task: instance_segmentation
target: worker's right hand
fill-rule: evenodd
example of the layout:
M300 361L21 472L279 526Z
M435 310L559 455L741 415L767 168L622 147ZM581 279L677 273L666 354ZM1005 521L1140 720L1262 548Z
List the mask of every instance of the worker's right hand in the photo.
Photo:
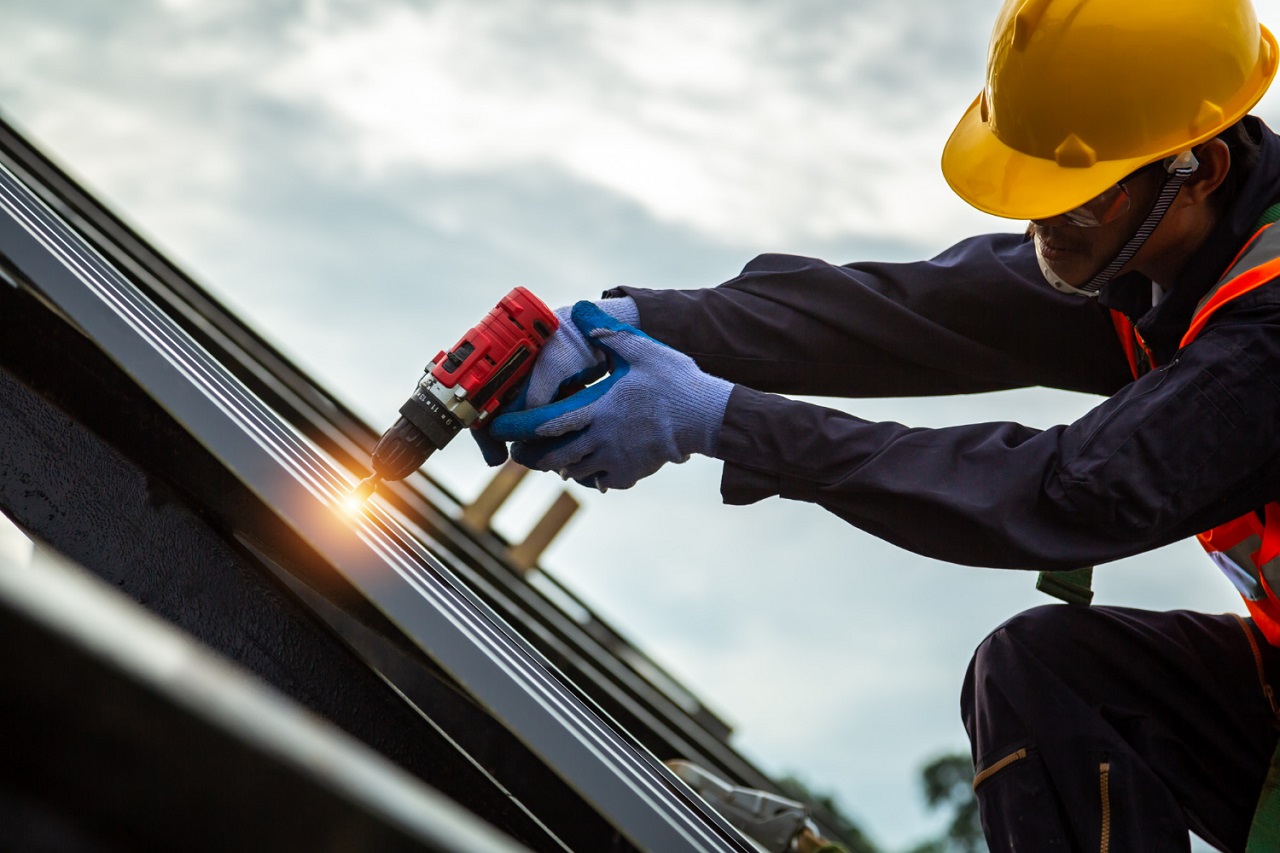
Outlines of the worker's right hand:
M572 306L564 306L554 312L560 322L558 329L538 354L530 375L514 401L501 409L499 413L516 412L543 406L603 376L606 371L605 358L601 350L591 345L571 319ZM489 467L501 465L508 457L507 443L494 438L487 428L470 430ZM618 321L639 328L639 313L636 304L630 296L596 301L595 305Z

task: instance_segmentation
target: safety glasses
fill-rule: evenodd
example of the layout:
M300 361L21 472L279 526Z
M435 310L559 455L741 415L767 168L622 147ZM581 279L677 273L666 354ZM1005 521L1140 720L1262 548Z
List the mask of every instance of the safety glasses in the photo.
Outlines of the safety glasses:
M1076 208L1062 214L1072 225L1085 228L1100 227L1116 220L1130 209L1132 200L1129 186L1138 176L1154 167L1162 169L1167 168L1160 162L1156 162L1137 170L1115 185Z
M1111 187L1078 207L1064 213L1063 216L1074 226L1085 228L1099 227L1114 221L1130 209L1131 203L1131 195L1125 181Z

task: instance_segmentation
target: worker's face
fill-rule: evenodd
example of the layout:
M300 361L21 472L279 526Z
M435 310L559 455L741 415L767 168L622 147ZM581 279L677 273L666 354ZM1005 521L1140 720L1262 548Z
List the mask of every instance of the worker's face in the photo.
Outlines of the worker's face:
M1092 227L1076 224L1068 214L1031 222L1028 232L1036 241L1040 254L1053 272L1073 287L1085 284L1103 270L1118 254L1146 217L1154 203L1162 183L1162 170L1149 168L1140 171L1122 182L1128 198L1127 207L1112 219Z

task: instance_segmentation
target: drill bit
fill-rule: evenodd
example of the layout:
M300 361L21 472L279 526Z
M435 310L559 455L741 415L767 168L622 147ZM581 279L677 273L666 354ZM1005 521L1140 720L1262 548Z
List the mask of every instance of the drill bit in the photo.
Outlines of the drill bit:
M362 506L367 499L373 495L378 484L382 479L381 475L375 472L365 479L360 482L352 491L351 498Z

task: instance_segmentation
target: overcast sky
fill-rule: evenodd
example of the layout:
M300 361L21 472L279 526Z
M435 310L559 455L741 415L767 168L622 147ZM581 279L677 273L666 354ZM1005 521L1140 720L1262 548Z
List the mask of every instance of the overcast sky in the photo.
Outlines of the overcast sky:
M837 262L923 258L972 233L1020 228L969 209L946 189L937 162L950 129L981 87L987 38L1000 0L638 0L634 2L263 0L5 0L0 6L0 111L340 397L380 428L390 422L430 355L454 340L516 283L561 306L622 283L659 287L713 287L761 251L809 254ZM542 562L737 727L736 744L772 773L793 772L836 797L882 844L901 847L932 830L915 784L920 765L940 752L967 749L956 700L969 653L989 630L1020 609L1044 602L1029 574L957 568L899 551L808 505L772 500L741 509L719 505L719 465L704 459L664 469L630 491L602 495L572 487L585 507ZM1099 603L1239 611L1233 592L1192 543L1104 567L1095 580ZM1093 405L1087 397L1034 390L931 401L832 401L854 413L921 426L1007 419L1041 427L1072 420ZM470 442L459 440L430 461L429 470L465 499L489 477ZM530 478L498 523L518 539L562 486L557 477ZM1280 25L1280 0L1257 2L1262 21ZM1276 125L1274 96L1258 112Z

